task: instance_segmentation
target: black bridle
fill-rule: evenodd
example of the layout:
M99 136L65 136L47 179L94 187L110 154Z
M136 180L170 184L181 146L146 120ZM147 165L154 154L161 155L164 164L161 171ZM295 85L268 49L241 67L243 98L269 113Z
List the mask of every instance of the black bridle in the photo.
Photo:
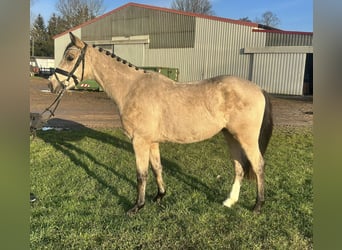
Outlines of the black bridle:
M63 83L63 81L60 81L58 77L57 73L62 75L67 76L67 79L65 81L67 82L71 79L69 78L73 78L76 87L79 83L79 82L76 75L74 75L75 72L81 63L82 63L82 69L81 82L83 79L84 75L85 57L86 50L88 45L85 42L85 46L81 49L81 53L76 62L73 68L70 72L68 72L62 69L58 68L55 69L54 74L54 75L58 82L63 88L63 89L66 87Z
M77 69L82 62L82 70L81 81L82 81L84 76L85 56L86 50L88 45L85 42L85 46L81 49L81 53L76 62L72 70L69 72L59 68L55 68L54 75L56 79L62 88L62 89L58 94L56 98L49 107L44 110L40 115L42 116L45 112L49 111L50 114L47 120L54 116L54 113L58 106L63 95L66 90L66 85L62 82L68 82L72 77L73 79L76 87L79 83L79 82L76 75L74 74ZM59 74L63 75L67 77L67 79L63 81L60 81L57 74Z

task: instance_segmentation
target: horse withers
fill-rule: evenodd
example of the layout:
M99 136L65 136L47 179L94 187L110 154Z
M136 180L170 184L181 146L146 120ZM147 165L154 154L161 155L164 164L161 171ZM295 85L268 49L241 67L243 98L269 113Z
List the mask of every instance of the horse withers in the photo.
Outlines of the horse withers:
M71 42L66 48L62 59L55 73L50 79L49 87L53 93L65 88L71 88L77 85L80 80L95 79L118 106L124 132L132 142L135 154L138 192L135 205L127 213L134 214L145 205L145 192L149 162L156 179L158 190L155 200L159 202L165 194L165 187L162 176L162 168L159 150L159 143L168 141L178 143L192 143L207 139L222 131L228 143L235 170L235 179L228 198L222 203L227 207L231 207L238 201L241 183L245 175L256 178L257 188L257 194L254 210L259 213L264 202L264 161L263 157L272 133L273 126L271 104L267 93L255 84L251 82L235 76L219 76L197 82L185 83L178 83L160 74L142 70L114 54L88 45L70 32Z

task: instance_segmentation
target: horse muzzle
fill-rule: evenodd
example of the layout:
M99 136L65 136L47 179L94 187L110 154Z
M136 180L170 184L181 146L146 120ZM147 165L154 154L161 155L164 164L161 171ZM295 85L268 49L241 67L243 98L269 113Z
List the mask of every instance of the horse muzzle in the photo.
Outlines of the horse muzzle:
M75 81L78 82L77 79L69 80L69 81L66 79L61 81L57 78L56 80L56 77L52 77L49 82L48 85L48 87L52 93L59 93L60 91L64 89L67 90L72 89L76 87L77 83L75 83Z
M57 82L55 82L51 80L50 80L48 84L48 87L52 94L53 93L59 93L64 87L63 85Z

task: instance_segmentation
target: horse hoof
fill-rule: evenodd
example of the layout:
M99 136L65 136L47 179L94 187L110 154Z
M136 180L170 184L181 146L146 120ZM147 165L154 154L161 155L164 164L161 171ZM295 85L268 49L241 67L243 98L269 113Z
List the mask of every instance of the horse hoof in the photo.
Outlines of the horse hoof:
M237 201L233 201L233 200L229 198L230 199L226 199L223 203L224 206L231 208L236 202Z
M258 202L254 205L253 212L256 214L261 214L261 209L264 203L264 201L260 202Z
M132 216L136 214L140 209L144 207L144 204L140 205L136 204L134 207L127 211L127 215L130 216Z
M155 202L159 203L163 198L166 194L166 192L162 193L160 192L159 191L153 200L153 202Z
M258 214L256 215L261 214L261 207L254 207L253 210L254 214Z

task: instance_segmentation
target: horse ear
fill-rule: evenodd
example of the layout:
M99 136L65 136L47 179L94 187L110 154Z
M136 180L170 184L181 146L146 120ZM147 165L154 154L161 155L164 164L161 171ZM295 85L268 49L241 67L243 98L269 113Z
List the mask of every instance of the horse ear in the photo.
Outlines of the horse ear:
M84 42L77 37L71 32L69 32L70 38L72 43L77 47L82 49L85 45Z

